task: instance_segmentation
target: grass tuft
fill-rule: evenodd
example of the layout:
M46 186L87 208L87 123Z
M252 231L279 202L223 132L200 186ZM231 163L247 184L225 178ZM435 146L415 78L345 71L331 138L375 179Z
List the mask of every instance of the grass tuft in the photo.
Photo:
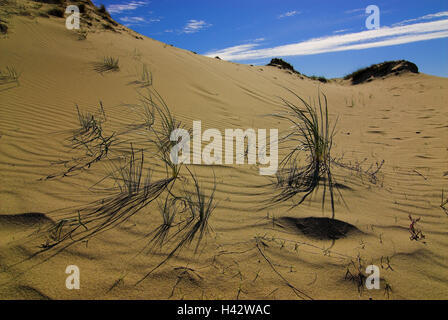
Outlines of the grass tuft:
M0 84L16 83L19 84L19 79L20 75L17 71L14 66L8 66L3 70L0 69Z
M106 177L114 180L114 188L106 190L111 195L100 200L93 202L86 206L74 212L73 210L66 214L47 230L48 238L47 242L41 246L42 252L55 248L59 248L53 256L70 246L76 243L87 242L93 237L101 233L117 226L131 217L147 206L159 196L171 181L171 179L164 179L152 181L149 168L145 176L143 167L144 159L142 149L139 157L131 145L130 155L126 160L125 165L114 167L114 170Z
M140 86L142 88L152 86L153 82L152 74L149 70L146 64L142 64L142 68L141 72L137 75L138 79L130 83L132 84L136 84Z
M148 245L154 247L170 246L170 251L164 259L137 282L137 284L141 282L175 255L184 248L196 242L194 252L196 254L204 237L210 232L209 219L216 206L214 196L216 189L216 182L215 180L213 188L208 198L204 193L198 181L198 178L187 168L193 183L193 190L184 190L184 195L181 197L173 197L168 193L164 203L159 205L163 220L162 224L156 228L153 232L148 235L150 238ZM182 204L184 208L181 212L178 204ZM176 230L172 230L175 226Z
M149 140L157 147L157 157L164 163L168 176L175 178L177 177L182 166L182 164L177 164L172 161L170 153L172 148L177 144L177 141L171 141L170 137L172 132L177 129L183 128L182 123L173 116L167 104L158 92L152 87L148 87L145 94L141 94L141 101L144 107L145 117L145 121L152 136ZM153 125L155 117L160 118L157 127Z
M111 56L107 56L103 58L103 61L95 63L94 64L94 70L100 73L111 71L115 72L119 71L119 58L115 58Z
M301 102L302 106L296 105L282 98L286 108L285 112L273 115L276 117L287 121L291 123L291 130L281 140L295 144L292 149L281 162L277 177L277 186L281 191L272 198L272 204L283 202L291 199L297 195L300 195L299 200L293 202L293 207L300 205L302 203L323 184L322 210L324 209L327 192L329 193L332 213L332 218L334 218L335 209L334 204L334 192L337 187L332 174L331 167L331 151L336 123L331 127L328 113L327 100L325 94L319 92L318 101L318 106L312 106L294 92L290 91ZM302 153L306 153L305 159L301 159Z

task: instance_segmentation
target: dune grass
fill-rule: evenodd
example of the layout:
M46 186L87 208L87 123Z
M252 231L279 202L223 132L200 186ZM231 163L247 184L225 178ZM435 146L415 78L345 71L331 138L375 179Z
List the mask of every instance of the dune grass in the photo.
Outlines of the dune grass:
M178 180L181 166L172 162L170 156L171 148L176 142L170 140L171 131L182 126L173 115L163 99L151 85L139 94L147 115L149 140L156 148L152 158L159 158L165 166L167 174L157 180L153 179L150 168L146 162L143 147L137 151L131 142L129 151L122 156L109 158L106 163L107 175L88 190L100 191L104 196L100 199L80 207L63 209L56 215L59 219L49 228L45 230L46 240L41 246L39 254L50 251L44 261L48 260L74 244L86 243L95 236L118 226L146 208L154 201L158 201L162 222L153 230L149 230L145 237L145 246L138 254L146 251L152 253L158 250L165 255L164 259L141 278L138 283L144 280L153 272L185 248L194 244L194 252L197 253L205 237L210 230L209 219L216 207L215 198L216 180L210 193L206 195L199 183L199 178L186 167L189 173L189 178L181 177L185 187L174 190L174 184ZM103 135L102 124L107 119L100 102L100 112L94 114L81 112L77 106L78 117L80 128L75 135L76 143L91 148L91 144Z
M82 113L77 105L76 105L80 130L76 131L72 140L74 149L76 149L83 145L86 148L88 156L94 156L93 162L89 163L89 167L94 162L98 161L107 155L114 140L115 133L109 135L105 135L101 124L106 121L106 117L102 102L100 100L99 105L99 116L96 116L90 113Z
M81 129L83 132L87 132L91 130L95 130L100 126L100 122L98 122L95 118L93 114L86 112L88 113L82 113L80 110L78 105L76 105L78 119Z
M89 168L95 163L100 161L108 156L112 145L116 140L116 136L115 132L109 135L105 134L102 125L107 119L101 100L99 103L100 106L98 112L94 114L88 112L84 113L79 109L78 105L76 105L78 119L80 128L74 131L73 135L70 139L73 149L85 149L85 155L73 158L69 160L57 162L54 164L62 163L66 168L63 172L49 175L44 179L47 180L60 176L64 177L84 169Z
M111 71L115 72L119 71L119 58L115 58L111 56L105 56L102 61L95 63L94 64L94 70L100 73Z
M114 183L113 188L105 190L111 195L100 200L91 203L75 212L71 211L65 214L48 230L49 238L46 243L42 246L42 250L45 251L55 247L59 247L59 249L55 254L76 243L89 241L93 237L98 234L113 228L129 218L144 208L159 196L172 179L164 179L153 181L149 169L144 173L143 165L144 161L143 149L138 156L131 145L131 151L124 164L115 166L108 176Z
M139 78L136 82L138 84L142 87L148 87L152 85L152 74L149 70L146 64L144 64L143 63L142 68Z
M14 66L6 66L4 70L1 70L0 68L0 84L16 83L19 84L19 81L20 73L16 70Z
M149 239L147 246L153 250L157 248L160 249L165 246L170 248L165 258L140 279L137 284L143 281L151 274L184 248L195 242L194 253L197 253L203 239L210 232L209 219L216 207L214 195L216 190L216 181L215 181L210 195L206 196L201 187L198 178L188 169L192 182L193 190L184 190L183 195L178 197L174 197L168 192L164 203L159 203L159 207L163 220L161 224L147 236Z
M142 93L140 93L140 100L143 105L145 122L151 134L150 141L157 147L157 156L164 164L167 171L167 175L175 178L177 177L182 166L182 164L177 164L172 161L170 153L172 148L177 144L177 141L171 141L170 137L172 132L177 129L183 128L183 124L174 117L165 101L159 93L152 86L144 89L147 89ZM153 126L155 117L159 119L157 126Z
M282 141L294 144L291 151L285 157L281 162L277 177L277 187L281 190L272 198L272 203L278 203L293 199L293 206L291 207L296 207L302 203L323 184L322 209L324 209L328 191L330 198L331 210L333 219L335 213L334 198L335 188L337 189L331 170L331 151L336 124L332 125L330 123L327 104L327 99L325 94L319 92L318 101L318 106L312 106L294 92L290 91L301 103L302 107L283 99L286 109L283 113L273 115L280 119L285 120L291 123L291 129L285 136L281 138ZM295 195L299 196L299 200L294 200ZM305 152L306 156L302 157Z
M323 83L327 83L329 80L326 78L322 76L317 76L313 75L309 77L310 79L319 81Z
M157 180L153 181L150 170L145 170L145 161L143 149L136 152L131 142L129 153L122 156L109 159L110 146L115 140L115 134L108 136L104 135L102 124L107 120L101 101L99 109L95 114L82 112L77 105L77 112L80 129L76 131L72 140L74 148L85 147L87 151L87 156L93 157L88 165L107 157L108 161L108 175L95 184L106 181L113 182L113 187L102 190L101 191L111 195L82 207L77 210L69 209L63 216L48 232L48 241L42 245L42 250L46 251L54 247L59 247L58 252L75 243L84 242L104 231L114 228L144 208L166 191L170 197L177 199L171 191L179 173L180 166L171 162L170 151L172 143L170 136L172 129L180 126L180 122L176 121L163 99L156 90L151 88L146 93L141 95L142 101L146 103L147 120L150 133L149 141L156 146L156 157L160 158L166 166L166 176ZM69 172L86 167L83 162L70 168ZM157 129L153 127L156 117L159 123Z

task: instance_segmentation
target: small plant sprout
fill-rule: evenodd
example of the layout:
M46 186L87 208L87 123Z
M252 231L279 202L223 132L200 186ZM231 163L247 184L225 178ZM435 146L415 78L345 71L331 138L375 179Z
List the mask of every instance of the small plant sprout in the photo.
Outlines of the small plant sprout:
M417 241L422 240L426 237L425 236L422 232L423 231L416 226L416 225L421 219L422 218L418 218L414 219L409 213L409 219L411 222L410 226L409 227L409 231L411 235L410 238L411 242L413 240Z

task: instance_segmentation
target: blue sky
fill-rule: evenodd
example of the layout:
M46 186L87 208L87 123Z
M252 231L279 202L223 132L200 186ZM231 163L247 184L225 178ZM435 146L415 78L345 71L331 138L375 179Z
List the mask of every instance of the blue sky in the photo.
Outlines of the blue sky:
M224 1L208 0L94 0L96 5L105 4L114 19L144 35L181 48L212 56L217 55L226 60L256 65L268 63L272 57L280 57L291 63L300 73L329 77L340 77L361 67L387 60L405 59L416 63L422 72L434 75L448 77L448 0L409 1L395 0L370 1L334 0L296 1L288 0L228 0ZM380 10L380 30L367 30L365 23L368 16L365 8L370 5L376 5Z

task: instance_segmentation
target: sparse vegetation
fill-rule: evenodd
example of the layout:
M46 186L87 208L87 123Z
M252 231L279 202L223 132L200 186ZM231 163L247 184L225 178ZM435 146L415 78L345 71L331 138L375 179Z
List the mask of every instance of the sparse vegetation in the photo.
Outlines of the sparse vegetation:
M294 73L301 74L297 71L296 71L292 65L280 58L273 58L267 66L271 66L280 67L278 68L289 70Z
M205 236L210 230L208 221L216 206L214 199L216 182L209 196L205 195L197 177L187 168L190 174L191 183L185 185L193 188L184 188L180 195L175 195L173 191L174 182L179 178L180 165L173 163L170 157L171 148L175 142L170 140L171 131L181 127L181 123L175 120L164 100L153 87L147 87L141 98L147 118L147 128L151 137L150 141L155 145L157 155L166 167L166 176L153 181L150 169L145 169L145 160L143 148L136 152L131 142L129 154L108 160L108 175L95 185L106 181L113 182L113 186L103 190L108 196L78 209L69 208L56 223L46 230L47 239L41 246L41 253L52 249L50 258L73 244L87 242L94 236L117 226L139 212L163 194L165 201L159 203L162 220L162 224L147 235L149 239L145 248L156 249L168 249L166 257L139 281L143 281L148 275L162 265L177 253L194 242L196 253ZM77 109L80 128L75 134L73 140L76 147L84 145L91 155L96 155L93 150L101 150L100 155L107 155L114 136L103 138L102 123L107 120L101 102L98 114L84 113ZM156 129L154 125L155 119L160 120Z
M107 56L103 58L103 61L96 63L94 63L94 70L101 73L111 71L115 71L113 72L119 71L119 58L115 58L111 56Z
M141 150L141 156L137 157L131 144L130 156L125 159L126 164L122 166L117 166L115 171L112 172L107 176L115 182L115 187L108 190L110 196L94 202L89 205L74 212L72 210L47 230L49 236L47 241L42 246L42 252L55 248L59 248L52 256L76 243L89 241L93 237L98 234L115 227L141 210L158 197L171 180L167 179L152 181L149 168L146 175L144 175L143 162L144 164L143 151Z
M152 136L150 140L156 147L158 151L157 156L165 165L167 174L175 179L178 175L182 165L174 163L171 159L170 153L172 148L177 144L177 141L171 141L170 137L172 132L177 129L183 128L182 122L177 121L171 112L164 100L156 90L151 87L146 88L146 94L141 94L141 101L145 109L146 124L151 124L149 127ZM152 123L155 116L158 116L161 121L156 129L151 123Z
M419 241L425 239L425 235L421 232L423 231L417 227L417 223L422 219L420 218L415 218L417 219L412 218L411 214L408 215L409 219L411 222L411 223L409 227L409 231L411 235L410 238L411 242L412 240Z
M366 268L365 267L364 262L360 256L359 253L356 259L356 263L353 259L347 267L345 276L345 280L348 280L353 282L357 287L358 293L361 295L363 292L364 288L364 284L367 277L364 273Z
M371 163L367 169L362 165L367 161L367 157L362 161L350 161L346 162L343 160L343 156L342 156L338 158L332 158L331 160L333 164L337 166L351 171L356 173L359 177L363 178L364 176L368 178L369 182L373 184L378 184L382 185L382 179L380 179L380 172L386 160L375 161L375 163Z
M277 174L277 186L280 190L279 194L275 195L272 200L273 204L292 199L295 195L300 195L300 199L293 204L293 207L300 205L310 195L319 188L320 184L323 183L323 187L322 208L324 209L327 192L329 193L332 213L332 218L334 218L335 209L334 206L334 196L335 188L338 190L331 171L331 151L336 123L331 127L328 112L326 95L319 93L318 100L318 107L314 107L290 90L293 95L299 99L304 107L304 109L282 98L287 111L273 115L291 123L292 129L280 140L285 142L292 141L294 145L291 150L281 162L279 170ZM300 165L302 152L308 153L304 165Z
M397 75L403 72L407 72L418 73L418 67L414 63L404 60L400 60L398 61L388 61L381 63L372 65L368 67L362 68L356 71L345 76L343 80L351 80L352 84L359 84L364 82L369 81L373 78L383 77L388 75L393 74Z
M52 16L59 17L61 18L64 17L64 13L65 13L63 9L59 8L52 8L48 10L47 13Z
M86 7L84 3L80 3L79 5L78 3L78 6L80 13L85 13L85 9Z
M196 241L194 253L196 254L204 237L209 231L209 219L216 206L214 199L214 195L216 188L216 181L210 195L206 197L202 190L197 178L191 171L189 171L191 179L193 180L193 191L185 190L182 197L173 197L168 193L163 204L159 204L160 211L163 219L163 223L150 234L150 240L147 246L158 247L167 246L171 245L171 249L163 261L153 268L143 277L137 283L141 282L157 269L165 263L177 253L185 247ZM183 210L179 206L179 204L183 205ZM175 226L177 230L172 230Z
M78 38L78 40L86 40L87 38L88 32L86 31L81 30L77 32Z
M19 79L20 75L18 71L16 70L14 66L8 66L3 70L0 69L0 85L5 84L11 83L15 83L19 84Z
M6 34L8 30L8 27L6 23L1 21L0 22L0 34Z
M319 81L323 83L327 83L328 81L329 80L322 76L313 76L315 75L309 77L310 79Z
M98 11L99 13L109 15L109 14L104 4L101 4L99 8L98 7Z
M88 112L84 113L80 111L79 107L76 105L79 124L80 128L74 132L73 136L70 140L72 144L73 149L85 149L85 155L67 160L54 163L55 164L63 164L65 168L62 173L57 173L48 175L45 180L51 179L60 176L65 177L76 172L89 168L96 163L107 157L110 151L112 144L116 141L116 137L115 133L108 135L105 134L102 126L106 119L105 112L101 101L99 101L100 106L98 111L95 115Z
M138 74L138 79L131 83L139 85L141 87L148 87L152 85L152 74L149 70L146 64L142 64L142 69L139 75Z

